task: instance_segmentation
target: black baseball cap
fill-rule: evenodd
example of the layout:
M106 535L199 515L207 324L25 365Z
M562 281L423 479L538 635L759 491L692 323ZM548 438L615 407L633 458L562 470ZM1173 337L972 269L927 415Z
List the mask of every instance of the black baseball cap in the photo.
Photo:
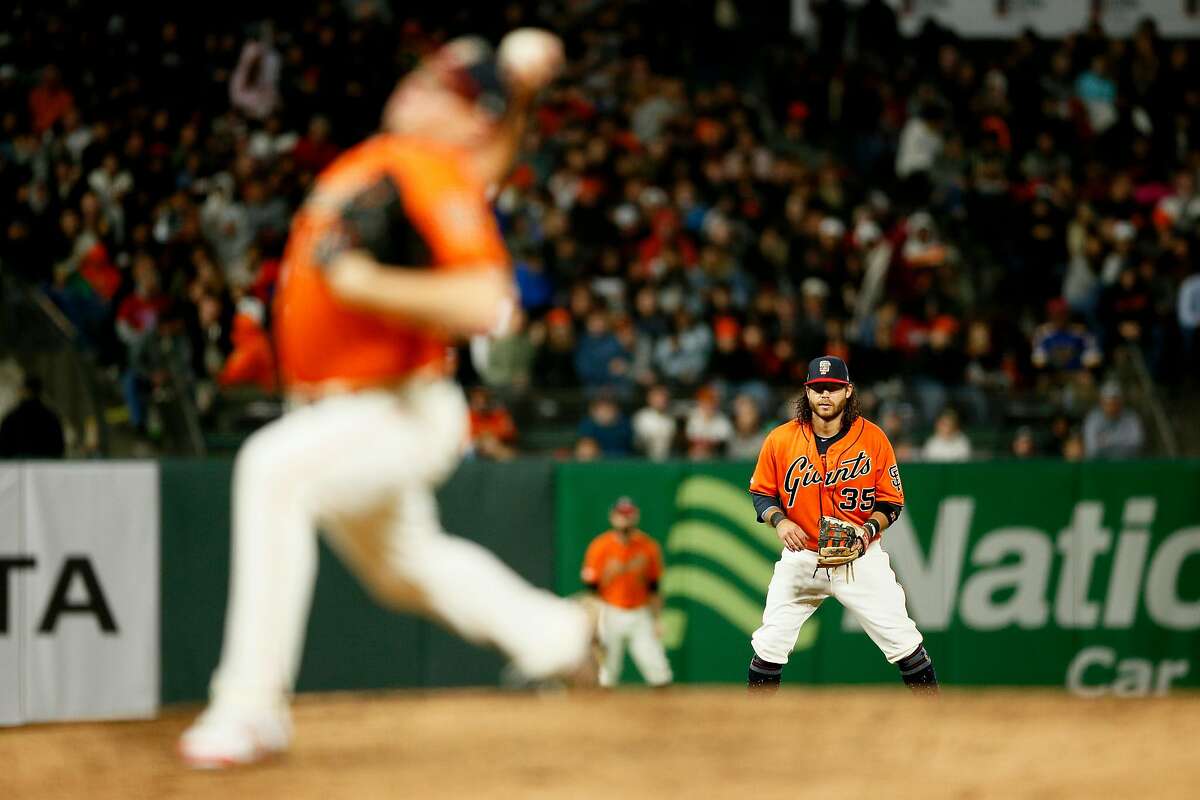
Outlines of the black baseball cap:
M847 385L851 383L847 366L844 360L836 356L826 355L812 359L809 364L805 385L816 383L834 383Z
M496 118L504 116L510 101L508 87L501 73L494 49L483 39L476 37L463 37L447 44L437 53L436 57L446 87L466 100L475 104Z

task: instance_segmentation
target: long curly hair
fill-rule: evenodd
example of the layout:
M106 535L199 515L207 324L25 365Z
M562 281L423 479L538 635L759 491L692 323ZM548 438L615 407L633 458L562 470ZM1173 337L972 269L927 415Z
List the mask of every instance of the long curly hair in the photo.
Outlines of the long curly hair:
M846 431L861 415L857 390L851 392L844 407L841 426L841 431ZM811 425L813 414L807 398L807 390L803 388L794 402L794 410L797 421Z

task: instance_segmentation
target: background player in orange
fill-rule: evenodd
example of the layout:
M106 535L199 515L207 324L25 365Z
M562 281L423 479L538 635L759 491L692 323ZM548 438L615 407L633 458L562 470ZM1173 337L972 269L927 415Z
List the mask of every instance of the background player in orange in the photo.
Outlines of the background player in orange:
M611 529L597 536L587 548L581 574L584 583L599 595L604 604L601 615L600 636L605 658L600 671L601 686L612 687L619 683L627 643L634 662L648 685L659 687L669 684L673 676L661 641L660 620L663 601L657 587L663 571L661 550L657 541L636 528L639 516L638 508L628 497L621 497L610 510Z
M863 628L914 691L937 691L937 678L917 627L907 613L904 592L891 568L889 557L879 544L880 536L900 515L905 499L893 448L881 429L861 416L845 362L836 356L822 356L810 362L804 391L796 403L796 418L774 429L763 444L750 486L759 521L772 525L784 546L769 586L762 624L751 637L754 653L747 678L751 688L776 688L801 627L826 597L833 596L856 616ZM834 568L818 567L818 532L822 515L850 522L865 544L862 555L850 564Z
M479 40L456 40L440 50L399 83L384 112L383 131L342 156L323 172L293 223L277 292L274 330L281 374L292 411L253 435L239 453L234 474L232 575L223 651L212 682L210 706L180 740L181 756L193 766L214 767L249 762L288 746L291 735L287 702L296 675L317 561L316 526L379 600L396 607L422 610L470 640L492 644L510 657L518 670L533 679L593 669L593 617L584 606L530 586L486 550L442 531L433 489L457 466L467 436L467 410L462 391L447 374L447 341L495 329L511 306L513 292L507 255L486 199L487 185L502 175L514 154L530 99L562 65L561 42L544 31L522 30L507 35L496 53Z

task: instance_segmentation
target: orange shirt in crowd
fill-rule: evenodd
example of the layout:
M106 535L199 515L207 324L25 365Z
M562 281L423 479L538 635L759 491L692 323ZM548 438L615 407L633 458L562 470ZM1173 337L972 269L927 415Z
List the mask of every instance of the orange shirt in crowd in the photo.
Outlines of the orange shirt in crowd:
M608 604L627 609L633 609L645 605L651 597L651 586L661 578L663 567L661 549L656 541L641 531L634 530L626 537L614 530L609 530L595 538L587 549L581 575L586 584L597 586L600 597Z
M516 437L516 426L510 414L504 408L492 408L483 410L471 409L470 414L470 439L474 441L489 435L501 442L512 442Z
M34 131L40 135L50 128L74 108L74 98L70 91L64 87L57 85L53 86L40 83L29 92L29 105L32 124Z
M273 351L266 332L258 322L248 314L239 312L235 315L231 338L235 348L226 361L217 379L219 386L226 387L253 383L265 391L275 391L277 387L277 376Z

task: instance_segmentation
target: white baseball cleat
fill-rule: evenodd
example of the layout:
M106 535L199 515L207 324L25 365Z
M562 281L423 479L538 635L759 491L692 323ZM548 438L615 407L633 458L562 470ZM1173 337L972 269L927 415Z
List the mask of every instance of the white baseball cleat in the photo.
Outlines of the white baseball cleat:
M600 637L600 622L603 605L599 599L589 594L579 593L571 598L586 615L586 630L587 640L582 658L548 674L530 674L514 663L509 664L501 671L500 684L504 688L524 690L556 690L564 688L579 689L590 689L598 686L600 669L605 653Z
M287 749L291 738L291 721L286 711L251 714L210 709L204 712L182 735L178 744L179 755L186 765L195 769L222 769L255 763Z

